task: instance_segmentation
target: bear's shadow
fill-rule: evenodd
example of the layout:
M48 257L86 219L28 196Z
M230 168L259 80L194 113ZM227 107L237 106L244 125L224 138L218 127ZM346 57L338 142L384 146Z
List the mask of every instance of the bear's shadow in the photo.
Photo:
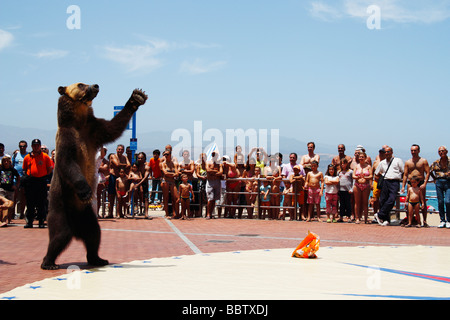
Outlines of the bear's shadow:
M116 263L112 263L106 266L101 267L97 267L91 266L84 262L75 262L71 263L64 263L59 265L59 269L62 270L74 269L74 266L82 270L97 272L105 272L108 268L129 269L155 268L177 267L177 265L151 265L153 264L139 265L124 264Z

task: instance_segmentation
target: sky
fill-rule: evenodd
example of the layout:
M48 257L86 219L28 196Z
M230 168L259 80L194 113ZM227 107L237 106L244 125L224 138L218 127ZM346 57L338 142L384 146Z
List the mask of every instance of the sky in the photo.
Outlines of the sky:
M436 154L439 145L449 145L450 39L450 0L421 1L415 0L282 0L278 1L256 0L172 0L166 1L134 0L70 0L10 1L0 0L0 124L30 128L56 129L57 87L79 82L100 85L100 92L93 104L96 117L112 118L114 106L124 105L134 88L141 88L149 94L149 100L137 113L137 135L154 131L186 130L193 133L195 121L202 123L202 130L253 129L278 130L280 136L330 145L346 144L349 149L359 144L375 150L385 144L406 149L414 143L421 145L421 151Z

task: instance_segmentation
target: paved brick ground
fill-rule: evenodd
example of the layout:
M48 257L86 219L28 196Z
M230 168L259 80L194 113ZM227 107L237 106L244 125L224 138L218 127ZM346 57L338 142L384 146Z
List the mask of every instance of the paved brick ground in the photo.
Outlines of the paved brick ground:
M340 223L331 224L315 222L246 220L218 219L209 220L198 218L189 221L169 220L193 245L189 246L163 217L157 216L153 220L135 219L110 219L100 220L102 231L101 257L109 260L111 264L154 258L194 254L192 247L204 253L259 249L290 248L294 249L305 236L309 230L318 234L321 238L321 246L361 246L384 245L390 246L413 245L450 246L450 230L434 228L404 228L396 226L382 227L378 225L372 225ZM48 229L23 229L24 220L16 220L15 224L0 230L2 242L0 257L0 293L8 291L23 285L65 273L68 266L77 265L82 268L89 268L86 263L84 245L75 239L57 261L62 269L55 271L44 271L40 269L40 264L45 253L48 242Z

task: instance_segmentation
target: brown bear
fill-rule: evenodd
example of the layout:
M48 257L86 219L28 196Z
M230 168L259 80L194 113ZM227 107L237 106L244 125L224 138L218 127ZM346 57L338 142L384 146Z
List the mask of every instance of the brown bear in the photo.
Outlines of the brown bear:
M58 91L61 95L58 103L58 130L56 136L56 157L54 171L49 194L49 212L47 220L49 232L49 241L48 250L40 268L47 270L59 269L54 261L66 247L74 237L83 241L87 251L87 261L90 266L101 266L109 264L107 260L102 259L98 256L101 234L100 227L91 204L92 194L96 184L95 159L97 152L103 145L113 142L121 136L132 116L139 106L144 104L148 97L142 90L135 89L121 112L109 121L95 117L91 106L93 100L99 92L99 86L78 83L65 87L59 87Z

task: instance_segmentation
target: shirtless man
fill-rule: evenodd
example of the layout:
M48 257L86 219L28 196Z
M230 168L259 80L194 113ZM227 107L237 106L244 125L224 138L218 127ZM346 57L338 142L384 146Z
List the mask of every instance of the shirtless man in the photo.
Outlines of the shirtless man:
M110 172L108 189L108 193L109 209L108 218L112 218L113 216L114 203L116 198L116 192L115 188L117 179L120 175L120 169L124 169L128 173L131 167L130 163L128 159L124 154L125 149L123 144L119 144L116 149L116 154L112 154L110 158Z
M195 165L194 161L190 158L190 154L188 150L184 150L182 154L183 158L179 163L179 169L180 173L183 173L187 175L188 179L188 181L192 181L193 180L193 176L195 169Z
M352 157L345 155L345 145L343 144L339 144L338 147L338 155L333 158L331 164L333 164L335 167L337 171L338 174L341 170L340 164L342 159L347 159L349 166L350 166L352 161Z
M174 215L173 218L178 219L179 217L179 199L178 190L176 186L175 179L179 175L178 166L172 159L172 154L166 150L163 154L164 162L161 163L161 170L163 174L164 178L164 183L161 184L163 195L164 208L166 213L166 217L169 218L169 205L168 207L169 193L172 198L172 207L174 211Z
M217 152L212 152L212 160L208 161L206 165L207 180L206 187L207 201L208 199L207 208L207 214L206 219L211 219L215 208L215 202L220 200L221 192L221 178L223 174L223 168L219 161L219 156Z
M412 158L405 162L403 180L401 191L401 194L405 192L406 183L410 183L411 178L414 176L418 177L420 181L419 185L425 204L422 209L423 221L423 227L429 227L426 221L427 215L427 210L425 194L426 192L426 187L430 174L430 168L427 160L419 156L420 150L420 146L414 143L411 147L411 152Z
M300 165L304 168L306 175L310 170L311 172L311 162L314 160L318 162L316 163L320 163L320 157L319 155L314 153L315 149L315 143L313 142L308 142L307 144L308 154L301 157Z

